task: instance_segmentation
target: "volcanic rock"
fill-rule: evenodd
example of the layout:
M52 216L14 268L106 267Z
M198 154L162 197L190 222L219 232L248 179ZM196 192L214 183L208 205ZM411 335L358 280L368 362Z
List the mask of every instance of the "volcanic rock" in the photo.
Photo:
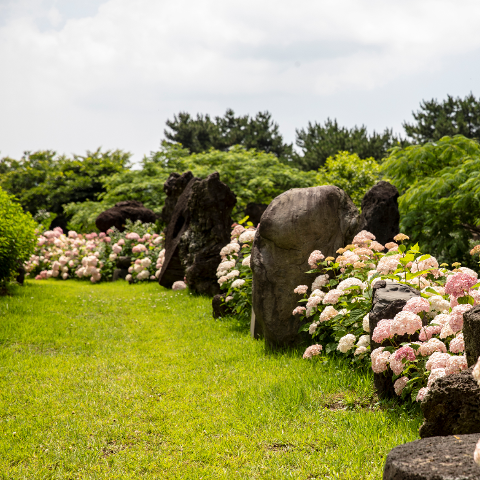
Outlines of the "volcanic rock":
M480 435L480 387L473 377L471 369L455 374L447 375L436 380L421 404L425 420L420 429L420 437L424 438L428 437L476 433Z
M114 227L123 232L125 229L126 220L129 219L133 222L139 220L143 223L154 223L156 220L156 216L154 212L144 206L141 202L134 200L117 202L115 206L101 213L97 218L95 222L97 227L101 232L105 232L110 228Z
M475 464L473 454L479 438L478 434L466 435L444 436L423 439L407 443L393 448L389 453L384 467L383 480L480 480L480 467Z
M398 207L398 201L399 193L396 187L385 181L380 181L367 192L362 200L361 207L362 212L360 220L361 229L367 230L375 235L377 241L384 245L389 242L394 242L393 238L399 233L399 223L400 217Z
M301 325L300 318L291 314L300 298L292 291L300 284L311 284L314 278L305 272L311 269L308 264L309 255L315 250L320 250L325 257L336 255L336 250L349 243L358 231L358 211L348 195L336 186L321 186L317 187L292 189L275 198L262 215L262 219L253 244L251 259L253 274L253 308L258 326L263 333L267 346L275 348L294 345L299 342L298 330Z

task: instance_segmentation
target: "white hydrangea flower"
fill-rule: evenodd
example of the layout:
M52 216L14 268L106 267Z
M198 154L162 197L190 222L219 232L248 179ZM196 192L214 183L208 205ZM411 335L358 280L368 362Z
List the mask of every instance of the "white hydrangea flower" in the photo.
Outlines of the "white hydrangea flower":
M341 351L342 353L346 353L355 346L356 339L355 335L351 334L348 334L341 338L337 347L337 350Z
M370 332L369 319L369 314L368 314L363 317L363 327L364 331L368 332L368 333Z

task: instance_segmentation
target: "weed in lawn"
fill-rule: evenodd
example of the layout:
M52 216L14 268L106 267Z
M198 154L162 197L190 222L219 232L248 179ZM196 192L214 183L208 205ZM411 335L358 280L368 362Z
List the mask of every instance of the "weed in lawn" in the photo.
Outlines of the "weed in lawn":
M395 445L416 439L420 418L418 409L408 409L391 402L378 402L373 393L371 372L354 371L338 359L304 361L297 350L265 355L263 343L249 338L248 329L231 319L216 321L210 317L210 300L183 292L170 292L154 284L129 285L124 282L92 285L80 281L31 281L0 301L0 478L165 479L235 478L244 479L380 479L386 453Z

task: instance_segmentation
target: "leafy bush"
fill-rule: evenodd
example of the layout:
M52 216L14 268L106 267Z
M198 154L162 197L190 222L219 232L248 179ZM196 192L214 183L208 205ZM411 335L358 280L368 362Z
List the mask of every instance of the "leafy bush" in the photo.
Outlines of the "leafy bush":
M445 137L435 143L431 142L421 145L410 146L406 148L395 148L382 166L383 175L397 187L401 194L399 201L401 217L401 230L409 232L414 241L419 242L425 250L432 252L441 261L451 263L458 260L466 265L473 266L472 260L467 254L471 241L480 238L480 144L476 141L458 135L454 137Z
M329 157L326 161L324 166L320 167L317 174L317 185L335 185L347 192L355 204L360 208L363 197L368 190L378 181L380 168L378 164L373 157L362 159L355 153L351 154L346 151L337 153L334 157Z
M21 205L16 202L14 197L10 196L0 188L0 287L4 288L7 282L14 278L18 268L33 252L36 242L35 228L36 224L29 213L24 213Z

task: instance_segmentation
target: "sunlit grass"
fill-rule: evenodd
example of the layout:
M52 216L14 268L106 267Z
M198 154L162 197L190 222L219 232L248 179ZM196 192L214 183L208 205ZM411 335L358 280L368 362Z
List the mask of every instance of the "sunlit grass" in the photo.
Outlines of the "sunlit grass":
M233 320L214 321L211 316L210 300L183 292L173 293L154 284L130 286L124 282L94 285L75 281L31 281L0 301L0 478L5 479L224 479L380 479L386 454L393 446L416 439L420 418L417 410L411 412L394 404L380 405L374 399L370 372L355 372L339 361L304 361L300 352L265 354L263 342L250 339L247 330Z

